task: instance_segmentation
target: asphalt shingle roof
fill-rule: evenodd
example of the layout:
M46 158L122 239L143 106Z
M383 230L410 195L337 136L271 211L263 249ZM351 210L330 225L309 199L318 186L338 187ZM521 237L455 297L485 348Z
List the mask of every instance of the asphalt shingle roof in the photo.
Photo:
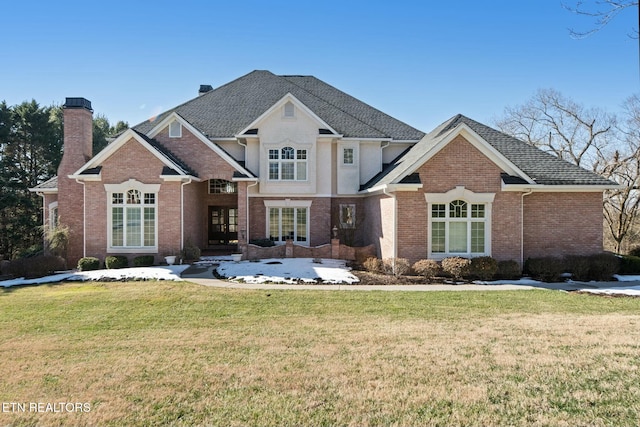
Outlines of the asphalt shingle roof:
M545 185L615 185L615 183L596 174L554 156L513 137L475 121L465 116L458 114L435 129L411 149L396 159L379 174L366 184L363 189L401 181L410 170L424 155L428 153L445 134L463 123L468 126L524 173L538 184ZM525 182L514 177L506 178L505 183L515 184Z
M152 121L146 121L135 126L134 129L146 134L160 121L173 112L177 113L204 134L211 138L228 138L238 134L288 93L293 95L335 130L346 137L371 138L389 138L395 140L419 141L424 133L384 113L312 76L277 76L268 71L257 70L217 88L161 114Z

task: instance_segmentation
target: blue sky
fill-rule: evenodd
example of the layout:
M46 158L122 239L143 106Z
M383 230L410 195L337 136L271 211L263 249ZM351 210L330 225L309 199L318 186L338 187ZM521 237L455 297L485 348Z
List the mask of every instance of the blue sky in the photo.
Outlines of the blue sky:
M133 125L195 97L200 84L221 85L259 68L279 74L312 75L425 132L458 112L490 125L507 107L522 104L540 88L553 88L580 103L616 112L625 98L639 91L638 41L627 37L637 23L636 11L627 10L601 31L584 40L571 39L568 29L587 30L593 25L589 18L576 16L562 8L560 0L362 1L358 0L286 1L120 1L96 2L88 0L44 1L27 0L2 3L0 32L4 51L0 61L0 98L11 106L33 98L42 105L61 104L67 96L82 96L92 101L95 113L106 115L110 121L124 120Z

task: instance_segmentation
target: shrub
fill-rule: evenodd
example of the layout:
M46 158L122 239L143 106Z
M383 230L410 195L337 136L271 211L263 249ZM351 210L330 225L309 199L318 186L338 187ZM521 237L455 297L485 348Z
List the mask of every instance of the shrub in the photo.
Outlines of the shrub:
M636 257L640 257L640 246L636 246L630 250L628 255Z
M624 256L620 259L620 263L619 274L627 274L631 275L640 274L640 257L627 255L628 256Z
M566 272L571 273L573 280L584 281L588 281L590 276L590 258L586 256L570 255L564 258L564 262L566 267Z
M469 274L469 269L471 262L469 259L458 257L451 257L443 259L442 263L442 267L443 271L451 275L456 279L461 279Z
M479 278L481 280L489 280L493 278L496 274L498 270L498 264L496 260L491 257L487 256L472 258L469 268L471 276Z
M620 259L615 255L608 253L603 253L590 256L589 261L590 266L589 271L589 280L606 281L611 280L613 275L618 273L620 269Z
M388 258L383 260L383 271L387 274L396 276L400 276L408 274L411 270L411 266L409 262L406 258Z
M78 261L77 268L78 271L87 271L98 270L100 267L100 261L98 258L92 257L83 257Z
M114 256L107 256L105 259L105 267L108 269L115 269L124 268L128 267L128 260L126 256L118 255Z
M540 258L529 258L525 263L525 271L533 277L546 282L551 282L558 281L565 268L563 260L555 257L542 257Z
M155 257L152 255L142 255L134 258L133 263L134 267L146 267L151 266L153 265L155 261Z
M47 246L51 254L64 257L66 255L69 239L69 229L65 226L59 225L53 228L47 227L45 230L45 237L47 244Z
M412 269L418 274L424 277L428 280L430 280L437 276L441 272L441 268L437 261L428 259L422 259L413 264Z
M201 255L201 249L194 245L189 241L188 240L182 251L182 259L185 260L199 260Z
M374 273L378 273L382 271L382 262L380 259L373 257L369 257L363 262L363 266L366 271Z
M251 239L249 242L250 244L262 247L270 247L275 246L275 242L267 238L263 238L261 239Z
M65 264L65 260L61 257L50 255L41 255L27 258L22 258L11 261L7 268L9 274L18 277L33 278L46 276L58 270L64 269Z
M522 275L522 271L520 265L517 261L513 260L508 260L506 261L499 261L497 265L498 269L497 273L497 277L504 279L519 279Z

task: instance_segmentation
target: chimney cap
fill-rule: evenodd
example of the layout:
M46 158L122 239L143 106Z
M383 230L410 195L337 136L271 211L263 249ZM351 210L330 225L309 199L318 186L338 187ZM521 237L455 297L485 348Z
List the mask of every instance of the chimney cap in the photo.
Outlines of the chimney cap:
M64 103L63 108L84 108L90 111L93 111L91 105L91 101L81 97L67 97L65 100L65 105Z
M201 84L198 92L200 96L201 95L204 94L213 90L213 88L211 85L203 84Z

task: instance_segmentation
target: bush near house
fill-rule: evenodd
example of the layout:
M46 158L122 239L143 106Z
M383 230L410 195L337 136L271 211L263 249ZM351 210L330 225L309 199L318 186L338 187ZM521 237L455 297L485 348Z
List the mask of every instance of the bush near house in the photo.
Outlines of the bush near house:
M461 279L469 274L469 270L471 263L469 259L458 257L450 257L442 260L442 270L452 276L457 280Z
M561 274L565 272L565 263L561 258L551 257L542 257L540 258L530 258L526 260L524 270L528 274L534 278L547 282L559 281Z
M422 276L427 280L431 280L442 272L441 267L437 261L429 259L422 259L413 264L412 268L415 273Z
M98 258L92 257L83 257L78 261L77 268L78 271L87 271L98 270L100 267L100 261Z
M622 256L620 260L620 266L619 273L624 274L633 275L640 274L640 257L636 256L626 255L628 256Z
M584 281L590 281L594 280L601 281L611 280L613 275L620 271L620 259L616 255L605 253L600 254L588 255L572 255L561 258L545 257L528 259L525 264L525 271L533 277L547 282L551 282L560 280L563 273L570 273L573 280Z
M377 273L382 272L383 268L383 264L381 260L375 257L369 257L362 264L364 269L369 272L373 273Z
M133 262L133 266L136 267L146 267L151 266L153 265L155 261L155 257L152 255L141 255L143 256L138 256L134 258Z
M51 255L41 255L32 257L16 259L10 262L6 269L7 273L15 277L35 278L45 276L65 268L65 261L62 257Z
M519 279L522 275L522 270L520 265L517 261L513 260L508 260L504 261L499 261L497 265L498 269L496 277L500 279Z
M255 245L261 247L270 247L275 246L275 242L270 239L266 238L262 238L260 239L251 239L249 242L250 244Z
M201 252L200 248L196 246L189 241L188 240L182 251L182 259L185 260L191 261L195 261L199 260L201 256Z
M640 257L640 246L637 246L630 250L628 255L636 257Z
M128 260L126 256L118 255L114 256L107 256L105 259L105 267L108 269L117 269L124 268L128 267Z
M407 258L387 258L382 261L383 270L385 274L397 276L401 276L406 275L411 271L411 266Z
M588 280L604 281L608 280L612 280L612 276L620 271L620 259L615 255L608 253L603 253L601 254L592 255L588 257L590 265Z
M487 256L472 258L471 263L469 267L469 272L470 276L477 278L481 280L490 280L495 277L495 276L498 271L498 262L494 258Z

